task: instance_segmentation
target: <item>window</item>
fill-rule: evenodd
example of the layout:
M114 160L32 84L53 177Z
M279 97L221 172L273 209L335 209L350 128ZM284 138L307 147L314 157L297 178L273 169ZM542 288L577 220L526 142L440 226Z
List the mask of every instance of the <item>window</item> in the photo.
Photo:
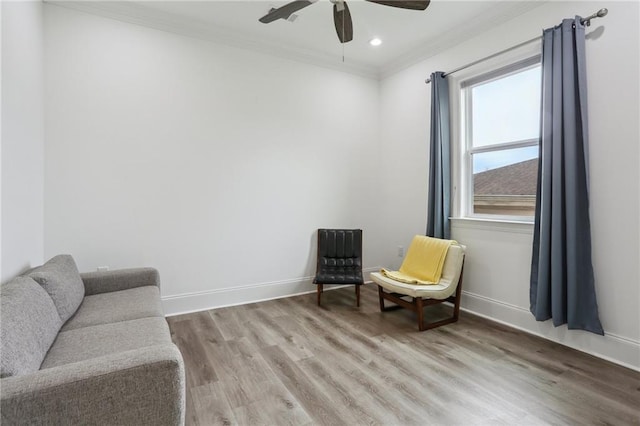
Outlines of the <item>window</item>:
M540 124L541 70L538 56L462 82L461 86L463 138L464 142L462 172L464 183L462 206L464 216L501 218L527 220L534 216L537 179L539 132Z

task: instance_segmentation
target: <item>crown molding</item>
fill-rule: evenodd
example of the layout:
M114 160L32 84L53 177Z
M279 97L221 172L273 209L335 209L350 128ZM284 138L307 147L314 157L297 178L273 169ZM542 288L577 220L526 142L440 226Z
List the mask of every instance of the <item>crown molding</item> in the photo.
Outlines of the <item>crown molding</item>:
M45 0L45 3L111 19L212 42L223 45L252 51L294 61L357 75L377 80L380 74L376 68L356 61L342 62L342 58L287 46L250 37L236 31L221 28L191 19L156 10L135 2L123 1L103 1Z
M400 71L425 60L470 39L475 36L488 31L497 25L521 15L541 6L550 0L524 1L501 0L500 4L505 5L499 8L488 8L484 13L476 15L473 19L446 32L435 38L421 42L405 53L398 56L380 68L378 78L382 79L390 76Z
M549 0L522 1L500 0L501 7L488 8L484 13L477 15L472 19L434 38L420 42L378 68L352 59L348 62L342 62L342 58L309 50L284 45L248 36L240 32L208 24L192 19L182 17L145 6L141 2L127 1L55 0L44 0L45 3L146 27L212 42L223 45L252 51L294 61L357 75L368 78L378 80L385 78L457 45L481 33L488 31L496 25L525 13L548 2Z

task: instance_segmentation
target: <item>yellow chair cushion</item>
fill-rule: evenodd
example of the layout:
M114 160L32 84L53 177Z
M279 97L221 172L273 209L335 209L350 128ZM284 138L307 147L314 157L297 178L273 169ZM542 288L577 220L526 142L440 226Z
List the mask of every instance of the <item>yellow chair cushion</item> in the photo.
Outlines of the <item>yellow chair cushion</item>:
M392 279L406 283L415 284L429 285L438 283L442 275L443 266L450 246L456 242L452 240L446 240L424 236L416 235L413 239L401 266L399 271L389 271L385 269L380 270L382 274Z
M435 299L445 299L454 294L459 283L466 247L458 244L452 244L448 251L442 273L441 279L436 284L430 285L413 284L405 283L392 279L378 272L370 273L371 280L388 291L393 293L397 293L414 297L419 297Z

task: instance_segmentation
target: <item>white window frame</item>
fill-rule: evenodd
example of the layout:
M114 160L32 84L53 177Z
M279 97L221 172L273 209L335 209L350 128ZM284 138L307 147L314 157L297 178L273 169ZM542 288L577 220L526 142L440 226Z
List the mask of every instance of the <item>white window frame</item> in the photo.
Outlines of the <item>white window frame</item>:
M476 69L475 73L468 72L453 79L452 92L454 113L452 126L454 130L453 138L454 178L454 219L486 220L500 222L533 223L533 216L524 216L474 213L473 202L473 166L472 162L473 154L498 151L510 148L517 148L537 146L539 142L539 138L520 140L473 148L472 139L471 120L467 120L471 113L471 89L476 85L492 81L539 66L541 59L539 45L508 58L504 58L500 63L487 64L481 69Z

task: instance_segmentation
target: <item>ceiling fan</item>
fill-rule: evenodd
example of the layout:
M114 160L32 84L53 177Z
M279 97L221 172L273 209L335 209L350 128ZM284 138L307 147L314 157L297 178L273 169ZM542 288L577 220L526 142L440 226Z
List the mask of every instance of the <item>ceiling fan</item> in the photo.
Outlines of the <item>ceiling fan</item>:
M351 16L348 6L345 0L330 0L333 4L333 15L335 28L339 39L341 43L347 43L353 39L353 28ZM259 19L259 21L266 24L279 19L288 19L293 13L318 1L319 0L296 0L278 8L273 8L264 16ZM418 10L425 10L430 3L430 0L364 0L373 3L405 9Z

